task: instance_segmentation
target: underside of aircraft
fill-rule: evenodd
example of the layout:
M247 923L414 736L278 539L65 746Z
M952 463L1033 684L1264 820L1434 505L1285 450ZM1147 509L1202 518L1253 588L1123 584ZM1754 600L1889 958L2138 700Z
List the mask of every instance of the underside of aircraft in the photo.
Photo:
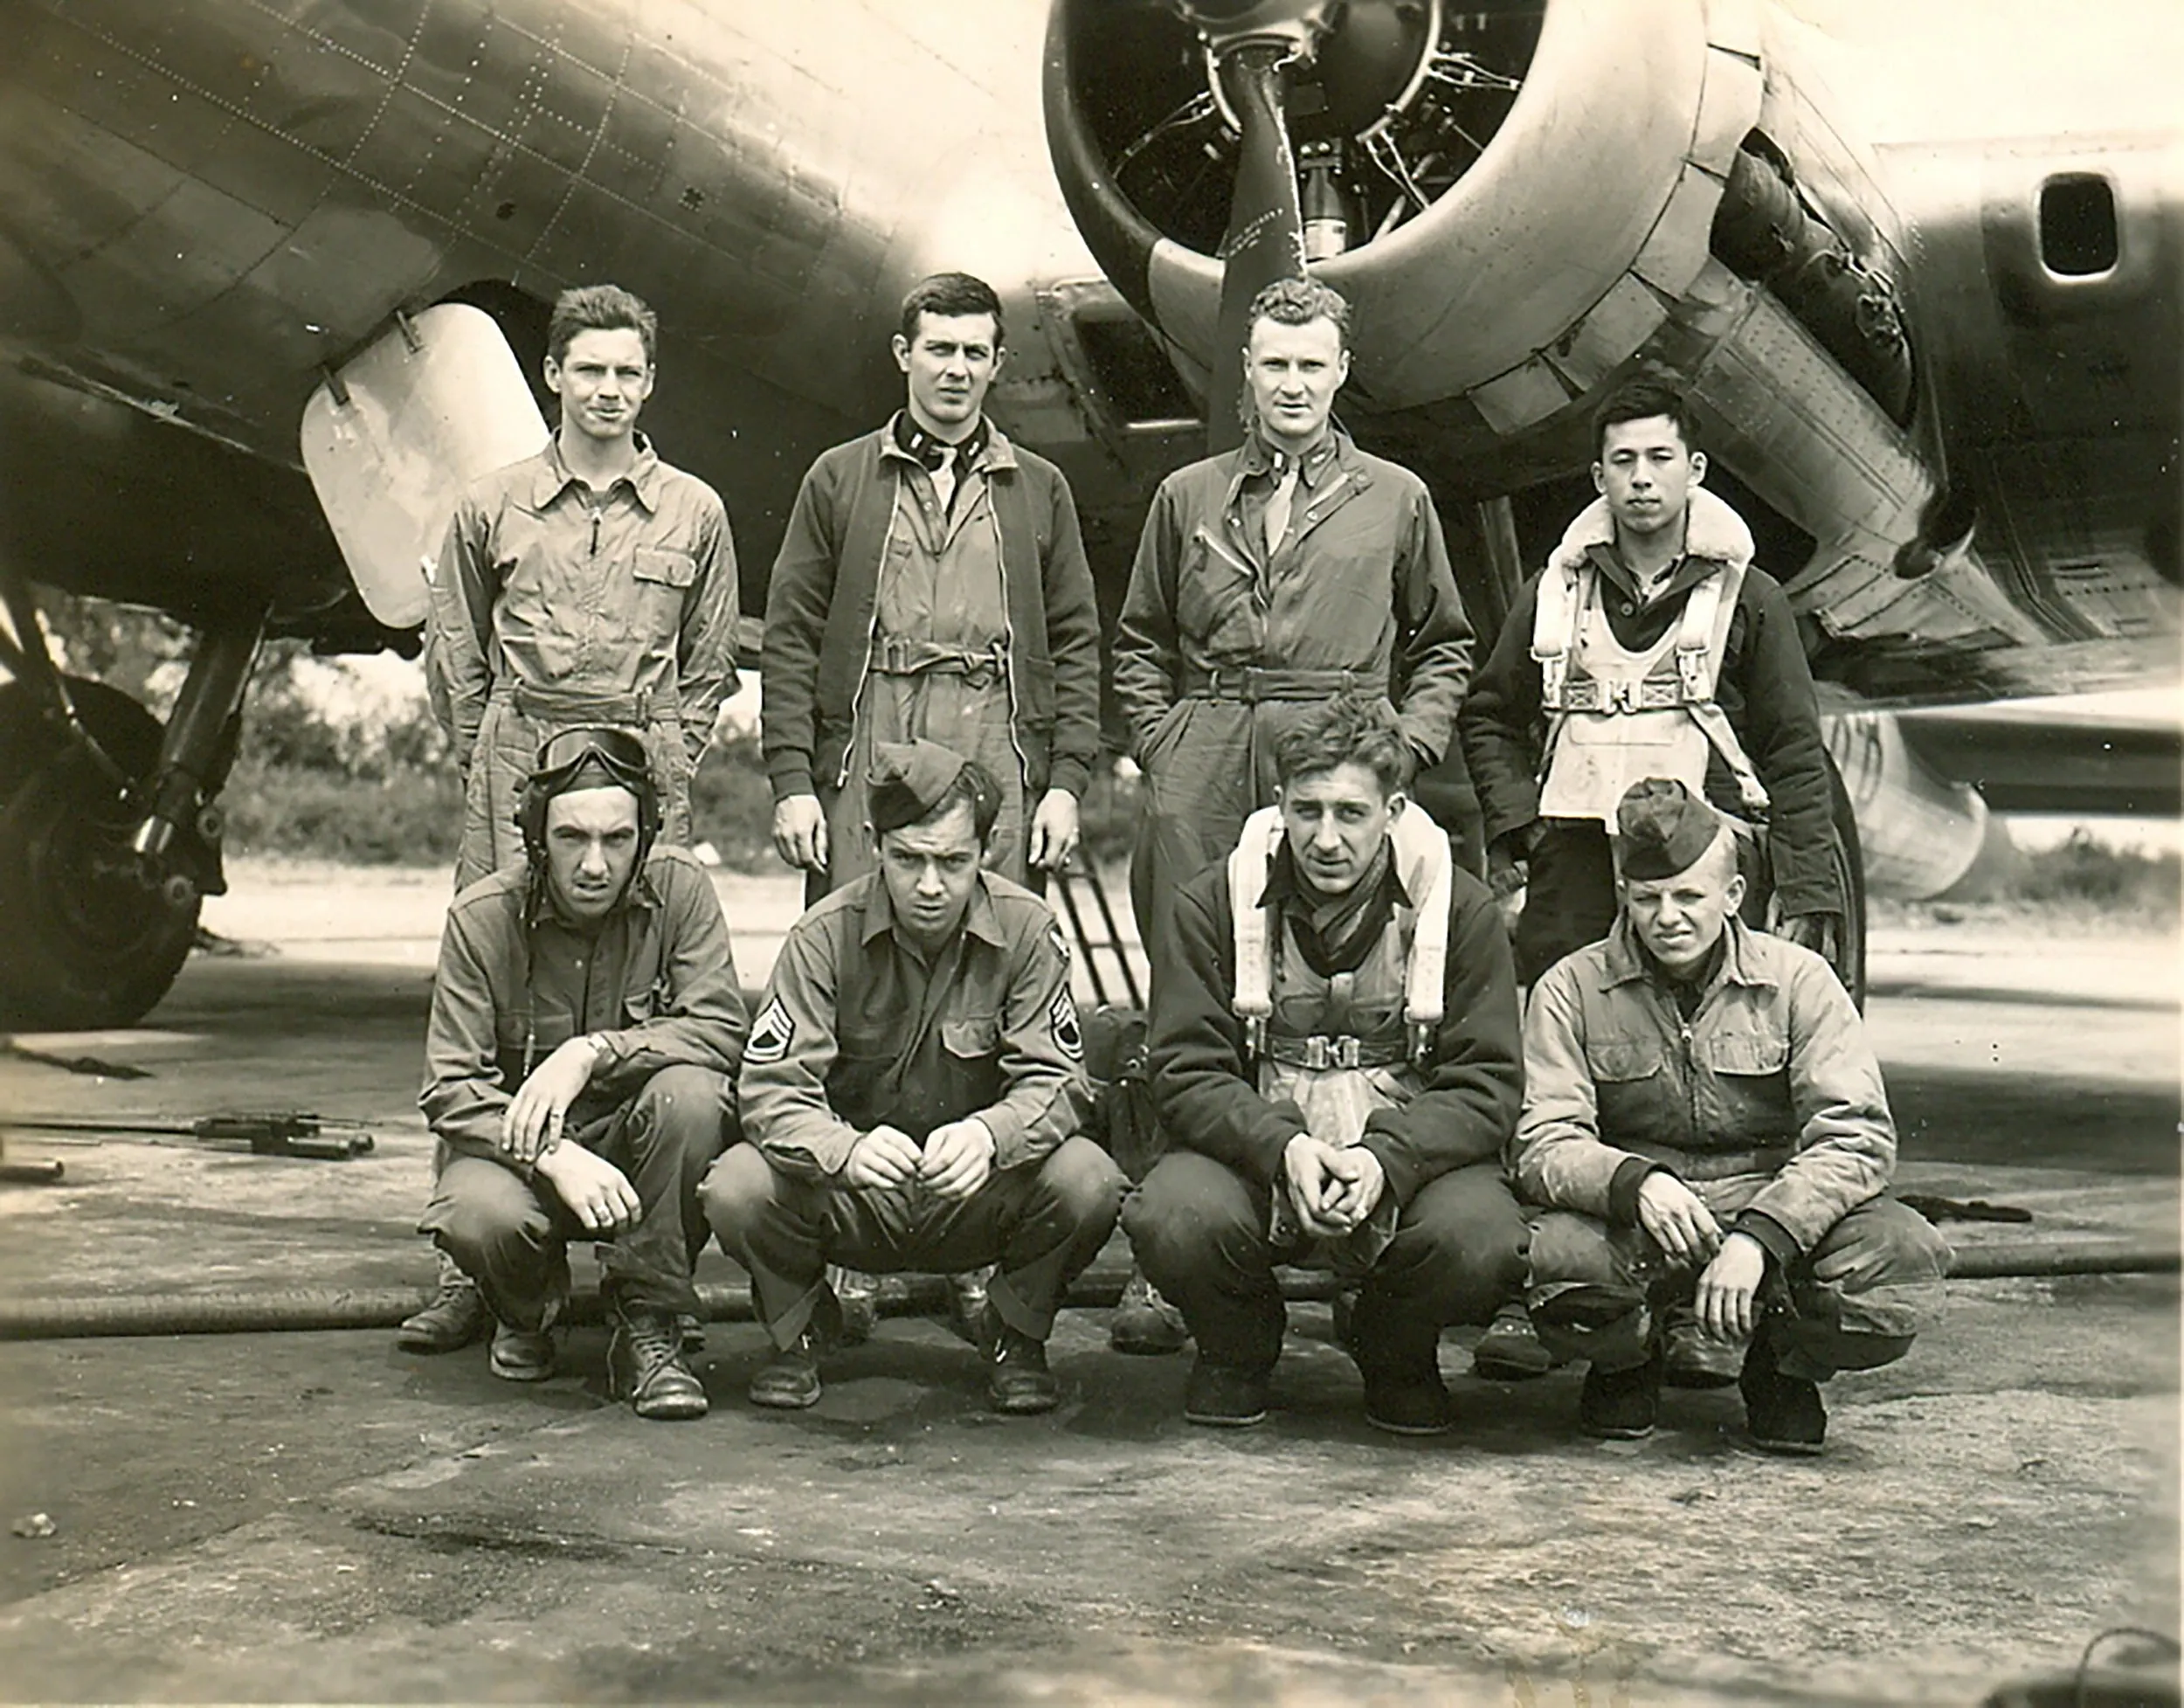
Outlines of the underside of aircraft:
M1588 488L1586 418L1605 388L1641 366L1673 374L1693 397L1717 485L1746 516L1800 615L1844 781L1840 826L1892 888L1938 890L1977 853L1986 807L2091 799L2069 747L1894 713L2171 680L2179 636L2180 174L2173 134L1868 149L1819 79L1801 25L1759 0L1523 0L1461 10L1427 0L1058 0L1045 17L1012 0L912 8L831 0L0 0L0 428L10 455L0 517L0 1006L52 1026L118 1023L156 1003L189 951L200 897L222 888L218 805L255 651L267 635L305 635L323 651L416 648L427 562L459 485L543 434L532 389L556 290L611 277L660 312L660 383L646 419L666 454L722 492L735 524L750 633L795 484L818 450L879 422L900 400L885 342L907 285L941 266L979 272L1003 293L1009 350L994 412L1069 474L1110 619L1152 485L1206 444L1206 398L1221 378L1222 245L1251 150L1286 158L1311 270L1351 298L1358 332L1343 421L1434 487L1469 610L1484 638ZM56 672L35 620L36 583L169 611L198 633L189 679L166 724L113 688ZM2105 810L2176 810L2174 728L2105 771Z

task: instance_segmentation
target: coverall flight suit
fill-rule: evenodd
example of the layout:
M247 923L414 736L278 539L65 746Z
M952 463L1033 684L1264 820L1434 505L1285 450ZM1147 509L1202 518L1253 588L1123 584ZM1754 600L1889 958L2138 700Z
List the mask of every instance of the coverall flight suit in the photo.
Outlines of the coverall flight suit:
M606 723L643 731L664 813L660 840L684 844L690 839L689 785L723 701L738 683L733 660L738 591L733 540L722 501L706 482L663 463L640 433L636 466L601 494L569 474L554 439L536 456L480 478L458 503L433 576L426 649L427 688L466 782L466 817L456 869L457 890L524 855L514 813L541 743L560 728Z
M1144 526L1114 647L1114 691L1129 724L1132 756L1144 771L1147 803L1131 873L1131 895L1143 941L1156 944L1179 887L1233 847L1247 815L1273 799L1273 741L1306 706L1351 688L1389 697L1421 766L1438 762L1448 744L1469 677L1472 632L1455 585L1439 518L1423 482L1406 469L1359 450L1338 427L1301 460L1288 525L1271 551L1265 538L1268 501L1288 467L1255 431L1239 448L1177 470L1159 487Z
M864 778L875 743L925 737L980 761L1003 786L1003 809L988 844L987 865L1013 881L1026 882L1028 820L1050 786L1082 795L1100 749L1098 614L1073 501L1061 472L985 423L955 463L947 502L912 444L923 442L901 412L886 427L825 453L806 475L772 572L764 636L762 738L776 800L813 793L826 812L830 868L807 881L808 902L873 869L876 855L865 811Z

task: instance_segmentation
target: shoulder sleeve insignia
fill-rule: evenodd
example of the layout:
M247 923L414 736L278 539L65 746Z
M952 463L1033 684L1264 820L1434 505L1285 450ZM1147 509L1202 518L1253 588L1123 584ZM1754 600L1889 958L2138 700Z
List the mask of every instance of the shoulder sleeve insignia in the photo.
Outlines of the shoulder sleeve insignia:
M1083 1043L1077 1013L1070 991L1066 985L1057 990L1049 1011L1051 1032L1057 1047L1073 1061L1082 1061Z
M745 1062L776 1063L784 1057L794 1037L795 1022L779 997L776 996L770 1000L759 1016L748 1040L744 1054Z

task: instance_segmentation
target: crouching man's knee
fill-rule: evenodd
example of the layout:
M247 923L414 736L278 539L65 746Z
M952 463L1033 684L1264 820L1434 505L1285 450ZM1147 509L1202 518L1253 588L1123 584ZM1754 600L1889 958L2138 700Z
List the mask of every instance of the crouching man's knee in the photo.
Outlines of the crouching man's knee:
M699 1191L705 1220L726 1250L735 1251L774 1208L782 1182L764 1151L756 1144L738 1144L718 1157L706 1174Z
M1125 1175L1104 1151L1090 1140L1081 1136L1068 1138L1044 1158L1040 1166L1039 1182L1043 1193L1050 1198L1060 1215L1071 1226L1088 1232L1096 1229L1102 1241L1113 1231L1128 1184Z
M1819 1380L1839 1370L1876 1368L1906 1354L1917 1332L1938 1314L1952 1255L1946 1241L1922 1215L1885 1195L1855 1207L1822 1235L1791 1283L1789 1310L1780 1326L1799 1373Z
M702 1163L719 1154L735 1136L733 1090L726 1076L714 1069L684 1063L667 1066L651 1075L632 1102L629 1117L633 1132L651 1135L653 1143L674 1147L680 1154Z
M1122 1221L1137 1262L1158 1289L1178 1291L1183 1276L1207 1265L1234 1270L1264 1266L1267 1235L1264 1212L1257 1209L1243 1179L1220 1162L1192 1151L1175 1150L1159 1160L1123 1205Z
M1441 1324L1489 1321L1502 1305L1518 1296L1526 1280L1529 1228L1498 1165L1489 1162L1461 1168L1427 1183L1406 1207L1395 1240L1374 1270L1373 1286L1411 1297L1420 1309Z

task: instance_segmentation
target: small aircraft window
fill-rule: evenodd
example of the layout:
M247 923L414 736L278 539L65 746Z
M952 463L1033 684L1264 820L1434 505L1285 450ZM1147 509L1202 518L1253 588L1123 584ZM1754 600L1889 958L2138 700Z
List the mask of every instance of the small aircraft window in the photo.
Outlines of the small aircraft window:
M2106 273L2117 265L2119 251L2118 218L2112 188L2106 177L2093 174L2067 174L2049 177L2042 187L2038 218L2042 262L2052 273L2066 277L2084 277Z

